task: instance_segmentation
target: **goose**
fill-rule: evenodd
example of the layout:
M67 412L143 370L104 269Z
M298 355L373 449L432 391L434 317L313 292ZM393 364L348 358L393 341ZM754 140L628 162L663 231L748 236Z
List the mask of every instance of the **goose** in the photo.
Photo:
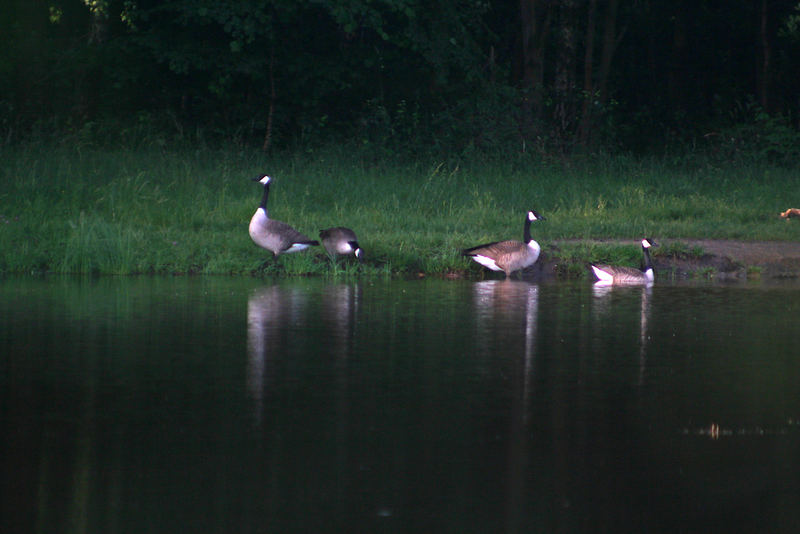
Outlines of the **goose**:
M353 254L359 261L363 261L363 252L358 243L357 237L354 231L345 227L333 227L326 229L320 230L319 235L323 246L330 256L334 257L338 254Z
M525 268L535 263L540 255L540 245L530 236L530 225L532 221L546 219L535 211L531 210L527 212L524 223L524 242L510 240L490 243L466 249L461 254L465 256L470 257L478 263L494 271L504 271L507 279L514 272Z
M654 270L649 252L649 248L658 245L655 241L649 238L644 238L641 242L644 258L644 268L640 270L632 267L603 265L591 264L591 268L597 280L596 285L651 285L654 281Z
M318 241L312 239L301 233L286 223L268 218L267 204L271 179L269 176L262 174L252 179L265 186L261 203L252 217L249 226L249 233L253 241L259 246L272 252L275 258L282 253L289 253L304 250L310 246L320 245Z

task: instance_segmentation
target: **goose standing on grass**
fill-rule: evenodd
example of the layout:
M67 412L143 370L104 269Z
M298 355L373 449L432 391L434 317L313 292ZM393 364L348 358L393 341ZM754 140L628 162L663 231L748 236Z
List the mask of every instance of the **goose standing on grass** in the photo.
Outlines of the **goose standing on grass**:
M649 251L650 247L659 246L656 242L649 238L645 238L641 242L644 258L644 268L641 270L631 267L602 265L591 264L591 268L597 279L596 285L651 285L654 281L654 270Z
M251 219L249 226L249 233L253 241L259 246L272 252L275 259L280 254L300 251L312 246L320 245L318 241L312 239L301 233L286 223L268 218L267 204L271 177L262 174L252 179L264 185L264 191L261 203Z
M465 256L470 257L478 263L494 271L503 271L508 278L513 272L523 269L535 263L540 255L540 245L530 236L530 226L532 221L546 219L531 209L526 215L524 225L524 242L510 240L490 243L466 249L461 253Z
M345 227L331 227L333 228L324 229L319 232L319 236L325 249L331 256L335 258L337 254L347 255L352 253L360 262L363 261L363 252L358 243L357 237L354 231Z

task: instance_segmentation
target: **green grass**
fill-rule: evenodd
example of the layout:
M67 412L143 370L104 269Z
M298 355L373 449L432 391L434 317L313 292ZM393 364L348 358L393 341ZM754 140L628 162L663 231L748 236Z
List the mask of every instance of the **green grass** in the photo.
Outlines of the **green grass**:
M533 207L548 219L532 226L534 237L545 247L568 239L579 243L557 248L567 263L620 260L637 266L641 251L635 246L580 244L595 239L636 240L645 235L658 239L721 238L752 240L796 240L798 227L777 217L780 210L800 205L793 169L754 167L681 167L650 159L606 158L566 165L528 161L437 161L381 162L331 150L274 156L247 150L75 149L38 145L0 147L0 271L116 274L149 273L384 275L424 272L432 274L459 271L480 272L480 267L459 256L459 249L488 241L521 237L524 213ZM246 226L261 197L261 187L248 179L263 171L274 177L269 214L315 237L319 229L340 224L355 229L367 256L360 268L350 260L333 265L322 250L281 256L277 262L250 241Z

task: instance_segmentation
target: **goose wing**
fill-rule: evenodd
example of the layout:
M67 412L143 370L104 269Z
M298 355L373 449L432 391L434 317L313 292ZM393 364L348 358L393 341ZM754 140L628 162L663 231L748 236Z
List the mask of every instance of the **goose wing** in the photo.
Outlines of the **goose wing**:
M348 228L342 227L335 227L331 228L320 230L319 234L320 238L324 240L327 239L349 241L356 241L357 239L355 232Z
M646 275L640 270L635 268L624 266L614 266L599 264L592 264L591 266L595 275L600 281L613 282L617 284L632 283L640 283L646 281Z
M525 267L535 261L536 257L532 257L532 262L529 253L532 253L525 244L521 242L513 240L506 240L487 244L464 250L463 255L468 256L477 262L493 270L503 270L508 274L512 271Z
M507 253L519 247L523 243L512 240L508 240L506 241L499 241L476 246L463 250L462 255L467 256L472 256L481 255L495 258Z
M279 241L279 245L277 249L283 251L288 249L293 245L298 244L312 246L320 245L318 241L314 240L298 231L288 224L281 221L270 219L266 224L266 233L271 236L275 236Z

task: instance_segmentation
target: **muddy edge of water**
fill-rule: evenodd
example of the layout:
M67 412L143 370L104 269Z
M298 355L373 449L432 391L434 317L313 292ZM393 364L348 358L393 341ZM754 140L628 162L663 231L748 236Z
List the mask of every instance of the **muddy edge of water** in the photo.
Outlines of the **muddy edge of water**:
M685 244L687 250L702 250L703 254L659 255L652 257L656 271L679 279L700 277L720 279L739 280L758 278L780 278L789 279L800 278L800 242L712 240L685 239L687 240L658 240L663 244L680 243ZM564 270L564 262L558 255L560 241L544 250L538 268L540 276L546 278L559 276Z

